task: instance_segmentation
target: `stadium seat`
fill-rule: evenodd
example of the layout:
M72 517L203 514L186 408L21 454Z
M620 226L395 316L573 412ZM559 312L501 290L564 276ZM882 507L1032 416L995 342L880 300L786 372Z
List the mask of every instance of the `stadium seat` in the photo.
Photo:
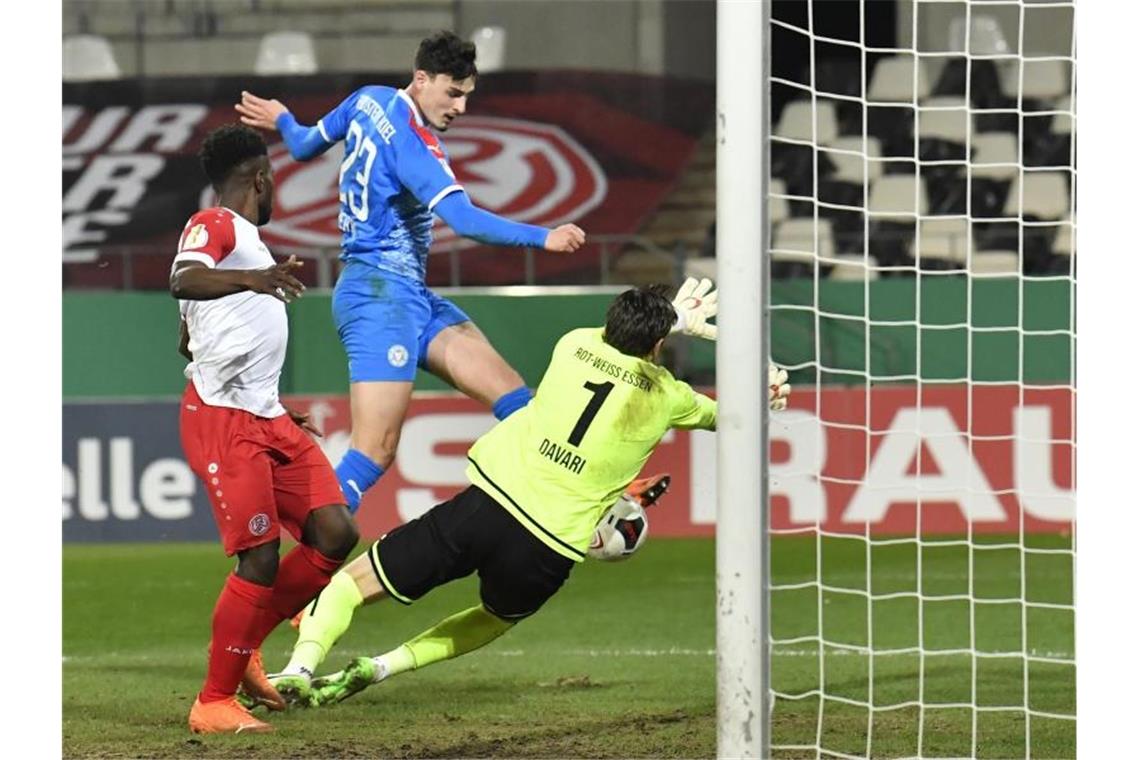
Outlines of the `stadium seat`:
M1018 151L1016 135L1006 132L975 134L972 141L973 153L970 159L972 175L976 178L1003 180L1011 179L1018 174Z
M791 218L781 223L774 231L770 256L772 278L808 277L813 275L819 257L831 257L835 254L830 222L821 218L817 226L815 220L809 218Z
M784 221L776 228L772 246L772 261L814 261L817 257L832 258L835 254L831 222L825 219L820 219L817 224L815 220L810 218L791 218Z
M873 183L869 200L869 212L878 218L905 221L912 219L916 214L923 215L928 213L929 204L925 184L916 176L912 174L883 175Z
M75 35L67 37L63 40L63 81L72 82L119 79L122 75L109 41L104 37L96 35Z
M1062 219L1064 223L1060 225L1051 247L1051 254L1068 257L1075 254L1075 239L1072 220L1067 216Z
M867 100L875 102L886 102L909 103L925 99L931 92L924 61L910 56L893 56L881 59L874 68L868 89Z
M966 146L970 116L965 98L943 96L930 98L924 101L920 106L918 114L919 155L922 160L964 160L966 156Z
M316 74L318 69L313 39L309 33L282 31L267 34L262 37L259 47L255 65L255 72L260 75L277 75Z
M1072 165L1072 117L1067 113L1036 116L1028 115L1024 118L1026 129L1024 135L1024 161L1027 166L1036 167L1064 167ZM1049 110L1058 111L1071 111L1072 96L1066 96L1053 105L1044 106Z
M829 179L862 185L864 181L877 179L883 172L883 162L879 160L882 156L881 141L875 137L868 135L865 146L862 136L846 136L837 139L821 152L821 165L825 157L833 170L829 175ZM835 151L848 151L843 153Z
M1034 217L1040 220L1061 219L1069 210L1070 206L1066 172L1024 172L1024 178L1015 177L1011 185L1003 211L1006 216Z
M969 272L973 275L1020 275L1018 253L1011 251L987 251L985 252L976 252L971 256L969 264Z
M1067 113L1058 113L1053 116L1051 126L1051 131L1055 134L1071 135L1072 131L1072 117ZM1071 95L1066 95L1057 102L1053 110L1069 112L1073 112L1073 100Z
M998 55L1011 53L1010 46L997 19L993 16L981 13L973 13L970 18L969 33L970 55ZM966 53L967 27L965 16L959 16L950 22L948 37L948 51Z
M779 178L772 178L769 184L769 221L774 224L779 223L790 216L789 203L786 198L782 197L788 193L785 182Z
M475 44L479 73L487 73L502 70L505 65L505 50L507 34L505 29L500 26L484 26L474 30L470 37L470 41Z
M1035 110L1040 110L1034 102L1052 101L1070 93L1069 78L1069 62L1058 59L1026 59L1021 62L1022 66L1018 67L1016 62L1004 68L1001 73L1000 84L1004 95L1016 101L1019 97L1023 102L1023 108Z
M874 256L869 256L865 259L861 254L837 254L835 263L828 276L830 280L847 281L854 281L875 280L879 279L879 273L877 269L878 263Z
M971 241L970 222L965 218L927 218L919 220L919 231L916 242L907 250L911 258L917 260L921 269L937 269L948 270L964 268Z
M775 136L807 141L813 141L812 126L813 103L809 100L797 100L789 103L785 106L775 130ZM823 145L832 143L838 136L838 123L834 104L830 101L817 99L814 109L816 114L816 127L815 144Z

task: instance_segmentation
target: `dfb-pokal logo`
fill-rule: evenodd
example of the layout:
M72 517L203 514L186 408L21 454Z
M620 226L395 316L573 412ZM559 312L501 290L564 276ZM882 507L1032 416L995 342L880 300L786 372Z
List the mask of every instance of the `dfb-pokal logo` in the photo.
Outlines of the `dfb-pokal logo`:
M606 177L593 157L572 137L558 126L523 120L476 116L465 117L441 137L450 155L450 164L457 178L475 204L516 221L549 227L580 219L604 200L607 190ZM335 148L308 162L293 162L284 144L278 144L269 151L275 178L275 206L271 223L261 233L269 245L338 248L342 236L337 226L340 164L344 149ZM474 241L462 240L437 219L433 234L434 248L444 250L477 245ZM213 191L207 187L200 198L203 208L213 203Z

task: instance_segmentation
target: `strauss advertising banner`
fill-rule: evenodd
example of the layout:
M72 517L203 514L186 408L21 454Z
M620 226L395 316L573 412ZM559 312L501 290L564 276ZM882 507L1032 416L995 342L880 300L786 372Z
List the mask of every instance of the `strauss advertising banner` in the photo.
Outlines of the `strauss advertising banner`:
M516 220L548 227L572 220L592 234L632 234L676 182L701 133L711 127L714 93L711 85L635 75L546 71L494 73L481 76L466 115L441 136L458 179L476 204ZM312 124L363 84L406 85L406 74L292 78L204 78L65 84L63 114L63 226L67 284L82 286L120 286L124 266L132 266L132 283L142 287L163 287L178 236L190 214L215 202L195 156L203 138L214 127L237 120L233 107L243 89L282 100L304 124ZM276 133L267 135L277 188L273 218L262 237L277 252L339 248L338 185L343 145L305 164L293 161ZM479 247L463 270L463 284L516 283L522 270L519 251ZM575 271L596 281L600 255L596 247L573 257L536 257L536 280L574 280ZM437 221L434 252L476 245L459 238ZM429 265L429 285L448 281L448 257L433 257ZM124 256L126 251L151 255Z
M826 531L888 535L1045 532L1069 532L1075 519L1073 393L1063 388L1028 390L1015 385L931 385L872 389L794 389L790 409L772 416L770 454L771 526L774 532ZM66 541L210 540L217 536L204 492L182 457L177 428L177 402L68 403L64 405L63 526ZM374 538L465 488L466 448L495 422L492 416L475 402L458 396L421 394L412 402L395 464L365 498L358 516L364 536ZM672 489L650 513L651 536L713 535L716 516L716 436L711 433L674 431L665 437L645 470L673 474ZM297 409L308 410L325 434L319 442L332 463L338 461L349 442L348 400L342 397L298 397L286 400Z

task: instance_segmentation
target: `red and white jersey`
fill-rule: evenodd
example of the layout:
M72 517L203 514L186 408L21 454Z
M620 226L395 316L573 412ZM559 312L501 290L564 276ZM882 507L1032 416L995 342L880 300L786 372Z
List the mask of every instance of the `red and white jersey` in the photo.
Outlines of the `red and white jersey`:
M203 401L209 405L241 409L262 417L272 418L286 413L279 400L279 380L286 352L288 329L285 304L273 296L245 291L211 300L179 300L180 312L188 327L190 351L194 359L184 370ZM174 266L186 261L200 262L211 269L257 269L274 265L275 261L261 240L256 226L240 215L224 207L201 210L190 218L181 236Z

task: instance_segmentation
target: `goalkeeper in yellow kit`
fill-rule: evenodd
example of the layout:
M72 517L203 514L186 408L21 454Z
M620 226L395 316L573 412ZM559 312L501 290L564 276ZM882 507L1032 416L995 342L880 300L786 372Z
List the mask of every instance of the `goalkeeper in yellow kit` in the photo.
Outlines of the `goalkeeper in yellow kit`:
M315 706L340 701L385 678L460 655L486 645L540 608L561 586L574 566L585 558L597 523L639 472L664 434L671 428L715 430L717 403L678 380L656 362L665 337L674 331L715 340L716 328L707 320L716 313L716 294L710 281L689 280L671 304L662 287L642 287L619 294L608 308L605 327L572 330L559 340L533 400L476 441L468 452L470 486L455 497L387 534L339 572L302 615L292 660L282 673L269 677L284 697L294 704ZM478 572L481 603L453 615L383 656L357 658L344 670L314 681L311 676L337 639L347 630L356 607L388 597L407 605L437 586ZM789 389L784 371L770 377L770 407L782 409Z

